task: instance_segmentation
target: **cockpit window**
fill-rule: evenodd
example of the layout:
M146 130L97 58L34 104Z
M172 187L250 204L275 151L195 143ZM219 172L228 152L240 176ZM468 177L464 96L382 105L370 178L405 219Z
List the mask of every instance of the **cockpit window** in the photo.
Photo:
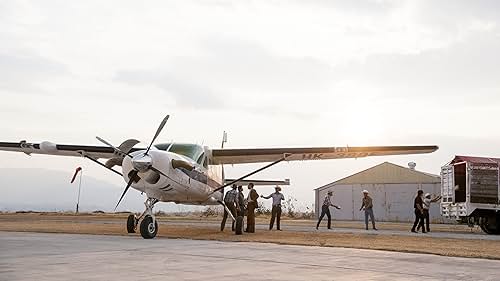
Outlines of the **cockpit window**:
M202 146L195 144L189 144L175 143L172 145L169 143L165 143L163 144L156 144L155 147L160 150L167 151L179 154L187 157L193 160L194 161L198 161L203 154L204 154L204 150Z

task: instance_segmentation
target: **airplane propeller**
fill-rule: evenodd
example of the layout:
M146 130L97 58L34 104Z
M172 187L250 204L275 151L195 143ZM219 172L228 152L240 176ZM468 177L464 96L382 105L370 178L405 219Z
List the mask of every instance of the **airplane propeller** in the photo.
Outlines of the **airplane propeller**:
M122 200L128 190L133 182L137 179L135 178L138 177L138 171L134 170L130 173L130 179L120 198L115 207L114 209L115 211Z
M162 121L159 126L153 138L144 155L147 155L149 151L155 140L158 136L164 127L169 118L169 115L167 115Z
M110 147L118 154L124 157L127 156L131 158L132 162L133 170L129 174L130 179L127 184L118 202L115 207L115 211L133 182L137 182L140 179L138 175L139 172L146 172L147 170L151 170L166 177L168 176L156 168L152 166L152 157L148 154L154 142L163 129L170 116L168 114L162 121L159 126L150 144L144 154L139 156L140 155L133 156L121 150L105 140L97 136L96 137L98 140Z

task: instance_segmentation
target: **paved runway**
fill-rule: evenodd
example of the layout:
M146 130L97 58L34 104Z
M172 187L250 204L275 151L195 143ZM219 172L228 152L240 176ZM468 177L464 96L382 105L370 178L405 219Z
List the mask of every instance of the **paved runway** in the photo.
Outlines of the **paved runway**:
M327 232L340 233L359 234L382 235L414 236L420 236L438 238L467 239L472 240L481 240L500 241L500 235L489 235L481 231L472 233L462 232L432 232L424 234L420 233L414 233L410 232L411 225L408 226L408 230L403 230L385 229L381 227L376 231L357 228L337 227L333 223L333 228L329 231L325 226L325 221L317 231L315 227L314 221L311 226L298 225L288 224L285 220L282 224L282 229L285 230L303 232ZM173 225L183 225L193 227L212 227L217 230L220 226L220 222L214 221L192 221L173 220L164 222L164 226ZM257 230L268 231L268 224L257 223L256 228ZM160 228L163 223L160 219ZM229 221L226 226L230 226ZM361 221L359 225L363 225Z
M0 280L176 280L369 280L498 280L500 261L478 259L456 258L431 255L339 248L310 247L238 242L225 242L173 239L161 239L145 240L137 237L90 235L52 234L0 232Z

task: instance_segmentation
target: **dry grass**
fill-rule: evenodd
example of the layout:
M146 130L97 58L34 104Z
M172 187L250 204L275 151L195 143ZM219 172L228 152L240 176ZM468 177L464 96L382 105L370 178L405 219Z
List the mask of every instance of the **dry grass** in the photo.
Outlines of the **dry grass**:
M403 236L360 234L330 233L320 232L270 231L260 231L256 233L237 236L228 230L221 232L213 227L196 226L192 227L172 224L168 225L169 218L162 217L161 222L167 221L165 225L160 226L158 237L197 239L204 240L262 242L269 243L332 247L342 247L385 250L404 252L425 253L452 256L500 259L500 241L478 240L468 240L441 238L434 238L422 236ZM125 229L124 222L126 214L111 215L109 214L83 215L27 214L0 214L0 231L46 232L51 233L105 234L110 235L127 235ZM206 218L174 218L185 220L192 220L194 225L199 220L206 221ZM310 225L312 221L287 221L287 223ZM462 228L456 226L439 226L444 229L450 227L455 231L462 232ZM392 226L398 228L403 226L407 228L407 224L387 224L383 227Z

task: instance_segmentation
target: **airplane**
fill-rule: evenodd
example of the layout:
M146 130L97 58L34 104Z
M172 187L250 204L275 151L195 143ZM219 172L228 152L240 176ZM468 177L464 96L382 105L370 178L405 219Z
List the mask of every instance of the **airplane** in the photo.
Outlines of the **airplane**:
M322 160L327 159L356 158L377 156L430 153L436 151L439 147L434 145L422 146L382 146L360 147L315 147L293 148L258 148L230 149L224 148L224 144L227 140L227 136L224 132L221 149L212 149L207 146L189 143L154 143L170 117L168 114L161 122L155 134L147 148L134 148L140 141L133 139L128 139L117 147L99 137L95 137L106 146L71 145L57 144L46 141L38 143L29 143L24 140L20 142L0 142L0 151L22 152L28 155L37 154L84 157L123 177L127 184L115 208L119 205L130 187L146 194L145 211L139 216L131 214L127 217L127 233L135 233L138 225L142 237L146 239L154 238L158 231L158 223L152 210L157 202L174 202L178 204L195 205L222 205L229 214L236 225L235 234L242 234L242 217L233 217L223 201L224 188L231 185L252 182L247 178L261 171L284 161ZM263 167L236 179L225 179L223 164L270 163ZM263 181L259 184L277 183L270 181ZM115 169L114 166L121 166L121 172ZM282 184L289 184L289 180L285 180ZM108 159L104 163L98 159Z

